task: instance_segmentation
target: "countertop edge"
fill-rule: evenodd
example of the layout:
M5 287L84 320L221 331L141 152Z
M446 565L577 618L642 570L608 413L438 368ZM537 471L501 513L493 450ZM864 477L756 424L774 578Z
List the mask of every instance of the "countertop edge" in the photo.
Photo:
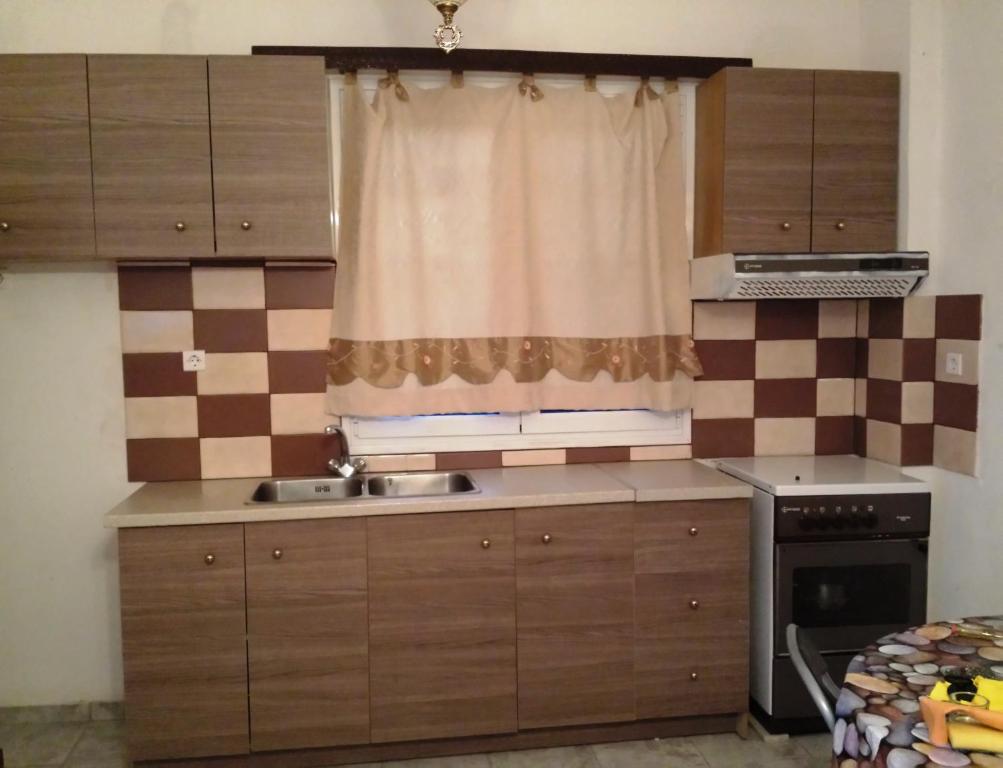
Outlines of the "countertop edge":
M636 490L636 502L683 501L749 499L753 497L753 490L751 486L739 487L733 487L712 486L710 487L688 487L675 489L657 490Z

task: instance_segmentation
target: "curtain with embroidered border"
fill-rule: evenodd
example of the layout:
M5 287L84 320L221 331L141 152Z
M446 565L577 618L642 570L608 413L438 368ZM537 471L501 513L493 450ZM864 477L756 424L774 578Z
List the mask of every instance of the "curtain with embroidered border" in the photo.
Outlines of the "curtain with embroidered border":
M529 80L502 87L449 86L431 89L410 87L387 77L370 104L357 84L346 85L342 108L342 167L339 256L328 366L328 407L336 415L381 416L559 409L677 409L690 405L692 377L701 373L691 337L680 102L673 88L659 95L645 81L637 93L607 97L592 89L542 87Z

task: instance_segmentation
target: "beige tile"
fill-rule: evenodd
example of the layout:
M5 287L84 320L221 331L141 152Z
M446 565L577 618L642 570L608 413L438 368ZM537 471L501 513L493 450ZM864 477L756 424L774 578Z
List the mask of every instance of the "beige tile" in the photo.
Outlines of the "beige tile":
M197 267L192 269L193 305L195 309L264 309L265 303L264 270L260 267Z
M692 458L692 445L671 445L657 446L635 446L630 448L630 461L639 461L678 460L684 460Z
M420 454L410 454L406 455L407 465L406 464L407 471L431 471L436 469L436 459L435 454L426 453Z
M902 437L900 425L874 420L868 420L866 426L866 438L867 457L888 463L897 465L901 464L901 445Z
M488 755L491 768L601 768L590 746L569 747L548 749L538 749L493 753Z
M860 417L866 417L867 409L867 379L861 378L855 380L854 415Z
M856 336L858 307L856 300L821 300L819 304L819 338L852 338Z
M844 378L846 379L818 379L817 384L817 416L849 416L854 414L855 384L855 379Z
M624 742L592 745L592 749L601 768L666 768L675 764L666 762L666 756L659 747L659 743L655 740L645 741Z
M701 419L732 418L752 418L754 411L754 382L750 380L722 381L699 381L694 381L693 394L693 417Z
M481 754L472 754L448 757L426 758L414 760L385 762L381 764L381 768L491 768L487 755Z
M253 477L271 476L271 439L265 435L254 437L222 438L202 438L200 442L202 475L204 479Z
M755 302L730 301L726 302L693 302L694 322L694 339L703 340L746 340L755 338L755 321L756 307Z
M903 424L928 424L933 422L934 382L905 382L902 386L902 410L901 419Z
M21 707L0 707L0 727L9 726L22 726L43 724L85 722L91 719L90 709L86 701L74 704L25 706Z
M566 451L562 449L549 449L547 450L519 450L502 452L502 466L527 466L558 465L566 463Z
M123 353L141 353L180 352L194 348L193 331L193 313L189 311L122 311L120 315L122 349Z
M4 752L5 764L11 768L34 766L61 766L82 735L85 728L85 723L43 723L0 724L0 744Z
M298 393L296 394L274 394L270 396L271 418L271 434L320 434L335 418L326 412L326 393Z
M754 448L756 456L785 455L813 455L815 451L815 418L756 418L755 423L755 441Z
M975 432L937 425L934 429L934 465L941 468L960 473L975 476L977 468L977 436Z
M980 370L980 342L973 340L961 340L939 339L936 342L936 358L935 379L939 381L978 385ZM962 374L958 376L946 373L946 357L948 353L960 353L962 357Z
M816 374L817 356L817 343L813 340L783 340L779 341L756 341L756 379L791 378L814 378Z
M903 338L935 338L935 327L936 296L912 296L904 299L903 326Z
M128 768L130 764L127 758L125 742L125 723L120 720L92 723L88 725L63 768Z
M323 350L328 348L330 336L331 310L319 309L303 309L299 310L268 310L268 350Z
M734 734L721 734L708 736L693 736L689 740L705 761L709 768L806 768L810 766L825 764L813 762L799 745L788 739L766 742L753 737L743 740Z
M268 376L267 353L207 353L205 370L197 372L197 390L199 395L216 394L244 394L268 392Z
M873 378L897 381L901 381L903 376L903 340L887 339L870 339L868 343L868 377Z
M366 472L402 472L433 471L436 467L435 454L424 453L420 454L399 454L369 455L365 457L367 464Z
M869 334L869 316L870 302L866 299L857 300L857 312L856 335L859 338L868 338Z
M197 397L191 396L178 396L176 397L146 397L125 399L126 437L130 439L198 437Z

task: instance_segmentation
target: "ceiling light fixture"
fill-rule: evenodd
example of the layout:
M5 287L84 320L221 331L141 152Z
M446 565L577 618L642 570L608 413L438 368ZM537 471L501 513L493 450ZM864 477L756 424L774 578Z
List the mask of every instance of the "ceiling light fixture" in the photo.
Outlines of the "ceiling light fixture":
M459 46L462 39L462 31L453 23L455 13L467 0L428 0L441 14L444 22L435 29L434 36L438 47L447 54Z

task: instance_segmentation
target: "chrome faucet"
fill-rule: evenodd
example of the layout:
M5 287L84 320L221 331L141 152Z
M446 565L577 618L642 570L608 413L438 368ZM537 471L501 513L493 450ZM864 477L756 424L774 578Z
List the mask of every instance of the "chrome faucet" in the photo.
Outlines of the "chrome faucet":
M344 478L349 478L365 470L367 461L363 458L351 459L347 437L342 427L330 425L325 428L325 434L338 437L340 458L331 458L328 463L328 468L333 474L337 474Z

